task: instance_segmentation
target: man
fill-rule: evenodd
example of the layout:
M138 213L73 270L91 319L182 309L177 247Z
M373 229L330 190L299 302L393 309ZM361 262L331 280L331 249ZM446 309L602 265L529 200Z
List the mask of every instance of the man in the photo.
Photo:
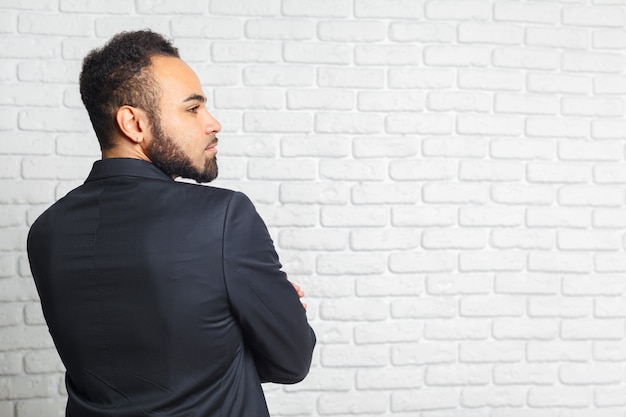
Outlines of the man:
M209 114L198 77L179 57L177 49L159 35L149 31L121 33L85 58L80 79L80 92L102 149L102 160L96 161L85 183L54 204L35 221L28 236L29 261L50 332L67 371L67 417L132 417L145 416L192 417L269 416L260 382L297 383L309 372L315 337L300 299L302 292L286 278L265 225L246 196L233 191L173 181L180 176L207 183L217 177L216 146L221 125Z

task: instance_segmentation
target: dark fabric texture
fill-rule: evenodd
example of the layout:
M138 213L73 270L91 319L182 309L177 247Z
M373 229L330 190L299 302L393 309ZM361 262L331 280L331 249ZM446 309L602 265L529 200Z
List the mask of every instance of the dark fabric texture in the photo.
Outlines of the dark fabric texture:
M51 206L34 222L28 237L28 258L50 332L65 367L68 396L67 417L135 417L142 416L195 417L250 417L269 416L260 382L297 383L309 372L315 337L297 294L283 272L268 231L249 199L243 193L175 181L150 163L141 160L120 158L97 161L85 183Z

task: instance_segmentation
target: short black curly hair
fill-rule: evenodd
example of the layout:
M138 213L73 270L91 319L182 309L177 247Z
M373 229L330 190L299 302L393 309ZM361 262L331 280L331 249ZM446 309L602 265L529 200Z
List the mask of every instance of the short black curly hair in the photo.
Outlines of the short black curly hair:
M80 78L80 93L102 150L113 148L113 137L117 129L116 118L117 111L121 106L128 105L140 108L147 112L151 122L158 119L157 105L160 91L149 69L152 56L169 56L179 58L178 50L160 34L147 30L121 32L110 39L103 47L93 50L84 58Z

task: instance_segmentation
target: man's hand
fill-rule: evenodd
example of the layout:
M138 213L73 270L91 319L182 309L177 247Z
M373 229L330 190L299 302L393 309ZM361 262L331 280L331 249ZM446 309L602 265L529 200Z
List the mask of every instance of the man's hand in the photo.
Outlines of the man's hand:
M304 293L301 288L300 286L295 283L290 281L290 282L296 291L299 297L302 298L304 297ZM307 304L306 303L302 303L302 304L305 309L307 308Z

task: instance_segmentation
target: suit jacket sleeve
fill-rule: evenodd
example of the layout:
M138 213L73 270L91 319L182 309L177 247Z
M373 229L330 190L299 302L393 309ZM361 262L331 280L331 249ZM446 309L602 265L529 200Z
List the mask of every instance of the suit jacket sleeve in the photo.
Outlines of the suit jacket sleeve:
M252 351L258 373L262 382L293 383L301 381L309 371L313 349L316 341L314 333L308 324L305 311L294 288L280 269L281 265L266 227L250 200L242 193L234 193L227 209L224 228L224 270L226 286L232 311L241 326L246 347Z

